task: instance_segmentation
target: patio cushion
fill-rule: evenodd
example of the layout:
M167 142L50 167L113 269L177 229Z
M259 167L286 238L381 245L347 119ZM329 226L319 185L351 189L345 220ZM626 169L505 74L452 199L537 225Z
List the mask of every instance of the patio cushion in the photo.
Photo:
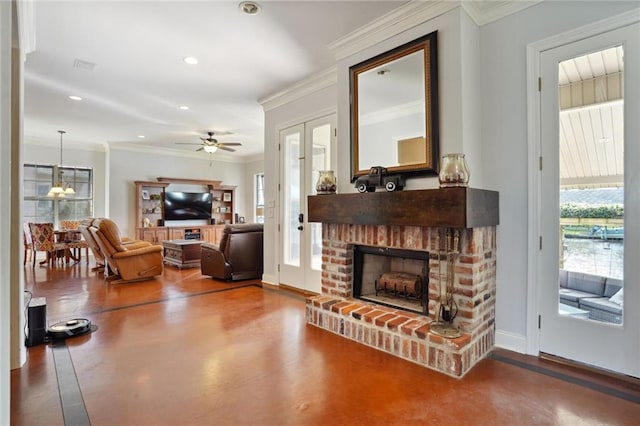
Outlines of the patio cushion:
M613 278L607 278L605 286L605 288L603 296L606 297L610 297L617 293L621 288L622 288L623 284L622 280Z
M596 309L612 313L618 315L622 315L622 306L612 302L607 298L589 298L580 300L580 304L581 308L585 308L589 310Z
M577 303L586 298L597 298L598 295L591 293L586 292L577 290L567 289L561 288L559 291L560 297L560 301L563 302L568 301L572 302Z
M605 282L606 278L602 276L598 276L589 274L570 271L568 275L567 288L574 290L578 290L584 292L591 293L601 297L604 293Z

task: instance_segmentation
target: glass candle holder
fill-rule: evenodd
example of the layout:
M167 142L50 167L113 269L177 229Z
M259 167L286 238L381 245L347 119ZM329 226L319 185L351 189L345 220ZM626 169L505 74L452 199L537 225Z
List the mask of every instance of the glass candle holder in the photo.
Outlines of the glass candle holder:
M336 193L336 189L337 187L336 182L336 178L333 170L320 170L318 179L316 183L316 190L317 194L332 194Z
M443 155L441 160L439 176L440 187L468 187L468 184L470 175L468 167L465 159L465 155L461 153L454 153Z

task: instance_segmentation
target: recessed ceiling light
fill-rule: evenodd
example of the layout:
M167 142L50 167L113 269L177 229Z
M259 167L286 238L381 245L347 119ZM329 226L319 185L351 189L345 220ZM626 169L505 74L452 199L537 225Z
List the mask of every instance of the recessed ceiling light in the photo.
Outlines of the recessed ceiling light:
M179 109L184 110L189 110L189 107L185 105L183 105L179 107Z
M143 139L146 137L143 135L139 135L136 137Z
M239 4L239 6L240 10L244 13L249 15L253 15L257 14L260 10L260 6L256 3L251 1L244 1Z
M194 57L186 57L182 59L186 64L193 65L197 65L198 63L198 59Z
M69 99L77 101L81 101L83 99L80 97L75 95L71 95L67 97L69 97Z

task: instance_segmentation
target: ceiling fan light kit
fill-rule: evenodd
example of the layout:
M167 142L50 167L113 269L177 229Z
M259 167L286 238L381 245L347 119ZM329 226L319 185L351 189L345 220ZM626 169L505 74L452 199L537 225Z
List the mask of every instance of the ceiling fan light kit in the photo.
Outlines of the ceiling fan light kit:
M195 151L204 151L210 154L215 153L218 149L231 152L235 152L235 149L230 148L230 146L241 146L242 144L238 142L229 142L231 143L220 142L214 138L214 134L227 135L231 134L231 132L216 132L211 131L207 132L208 136L207 138L200 138L202 142L200 143L190 143L176 142L176 144L183 145L197 145L201 147Z

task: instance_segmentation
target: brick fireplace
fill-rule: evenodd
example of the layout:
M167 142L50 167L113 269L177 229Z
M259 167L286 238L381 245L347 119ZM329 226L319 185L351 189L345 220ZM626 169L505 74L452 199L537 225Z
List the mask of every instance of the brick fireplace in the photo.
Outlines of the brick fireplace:
M322 295L308 297L306 304L306 315L308 323L396 356L455 377L461 377L492 349L494 342L495 295L496 277L496 236L498 193L466 188L446 188L447 189L383 193L326 195L309 197L309 221L323 223L322 280ZM354 266L354 249L358 245L386 250L391 249L409 250L428 253L428 315L353 298ZM435 319L440 286L445 278L443 272L446 261L442 253L442 237L447 229L457 229L460 236L459 252L454 261L453 297L459 310L453 322L463 334L450 340L430 332L430 325Z

